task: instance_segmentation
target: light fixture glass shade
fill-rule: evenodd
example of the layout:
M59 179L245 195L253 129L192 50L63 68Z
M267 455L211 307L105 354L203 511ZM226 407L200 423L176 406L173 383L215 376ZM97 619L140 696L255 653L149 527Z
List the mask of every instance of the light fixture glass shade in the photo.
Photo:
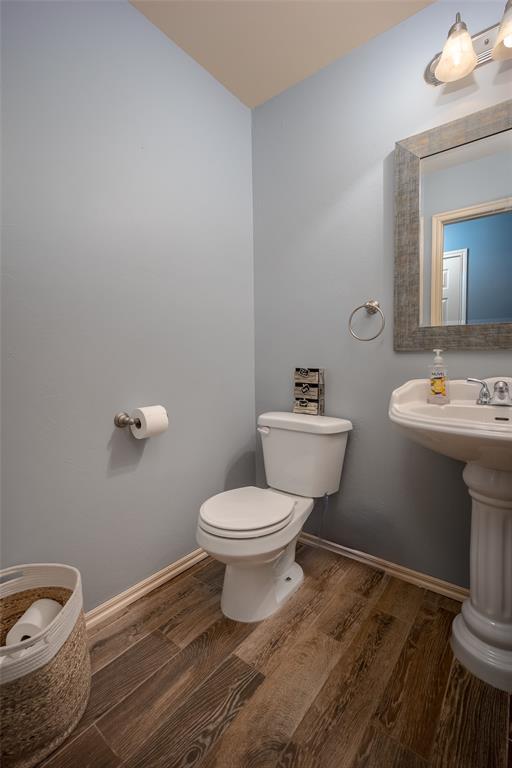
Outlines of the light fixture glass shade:
M494 47L493 46L492 56L494 60L503 60L512 58L512 0L509 0L506 5L504 14L499 28L498 33Z
M460 15L457 13L457 19L450 31L439 60L435 68L434 74L437 79L442 82L452 82L460 79L471 73L474 69L477 63L477 56L474 49L472 40L466 26L460 19Z

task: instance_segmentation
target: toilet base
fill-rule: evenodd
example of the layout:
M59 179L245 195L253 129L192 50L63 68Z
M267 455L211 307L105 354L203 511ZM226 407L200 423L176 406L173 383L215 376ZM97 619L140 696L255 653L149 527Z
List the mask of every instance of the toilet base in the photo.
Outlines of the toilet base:
M313 508L313 498L290 496L294 503L293 517L282 529L267 535L243 538L233 538L215 535L203 529L199 521L196 536L198 544L212 557L226 566L221 602L221 609L226 617L240 622L251 623L260 621L274 614L301 585L304 578L303 570L295 561L296 544L305 523ZM268 494L281 493L268 489Z
M294 561L295 541L279 558L271 562L254 564L235 563L226 566L221 602L221 610L226 617L236 621L249 623L261 621L275 613L300 586L304 579L303 569Z

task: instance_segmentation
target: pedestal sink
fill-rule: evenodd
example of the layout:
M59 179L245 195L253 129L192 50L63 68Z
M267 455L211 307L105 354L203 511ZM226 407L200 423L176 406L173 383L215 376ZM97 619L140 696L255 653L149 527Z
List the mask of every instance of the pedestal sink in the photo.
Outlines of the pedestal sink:
M467 463L462 474L472 499L471 548L470 557L470 597L463 603L462 611L453 622L451 643L455 656L477 677L502 690L512 693L512 407L476 404L480 386L462 380L449 382L451 403L445 405L427 404L428 380L411 380L392 393L388 415L407 437L432 450ZM506 380L512 392L512 379L505 377L487 378L491 392L495 381Z

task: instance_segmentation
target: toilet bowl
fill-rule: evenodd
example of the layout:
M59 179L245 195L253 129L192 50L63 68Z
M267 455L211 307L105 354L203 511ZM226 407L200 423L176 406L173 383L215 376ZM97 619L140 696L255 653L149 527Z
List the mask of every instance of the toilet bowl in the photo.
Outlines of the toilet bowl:
M219 494L202 504L197 532L197 541L211 556L226 565L226 569L220 607L226 616L239 621L252 622L262 620L275 612L284 601L289 596L299 587L303 579L302 569L295 561L295 545L303 526L313 507L313 499L294 496L270 489L247 487ZM236 508L238 512L230 527L215 528L215 509L221 510L225 504L227 509ZM265 525L258 528L263 518Z
M262 438L265 471L270 487L265 489L250 486L222 492L205 501L200 510L196 536L198 544L211 556L226 565L220 608L228 618L244 622L257 622L273 614L300 586L304 578L302 569L295 561L296 542L314 505L314 498L334 493L339 487L348 432L353 428L351 422L345 419L278 412L261 414L258 420L258 430Z

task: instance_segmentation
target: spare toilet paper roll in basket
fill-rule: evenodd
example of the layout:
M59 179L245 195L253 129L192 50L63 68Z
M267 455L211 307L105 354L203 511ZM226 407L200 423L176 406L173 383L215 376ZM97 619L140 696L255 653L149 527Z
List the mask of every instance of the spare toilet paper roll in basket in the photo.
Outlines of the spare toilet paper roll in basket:
M30 639L39 633L48 626L62 609L62 605L56 601L51 599L44 598L35 601L30 606L15 624L11 628L6 637L6 646L13 645L27 639Z
M159 434L165 431L168 427L168 418L166 410L162 405L155 405L153 406L148 406L136 409L131 413L131 417L135 420L135 424L130 427L132 434L138 439L148 438Z

